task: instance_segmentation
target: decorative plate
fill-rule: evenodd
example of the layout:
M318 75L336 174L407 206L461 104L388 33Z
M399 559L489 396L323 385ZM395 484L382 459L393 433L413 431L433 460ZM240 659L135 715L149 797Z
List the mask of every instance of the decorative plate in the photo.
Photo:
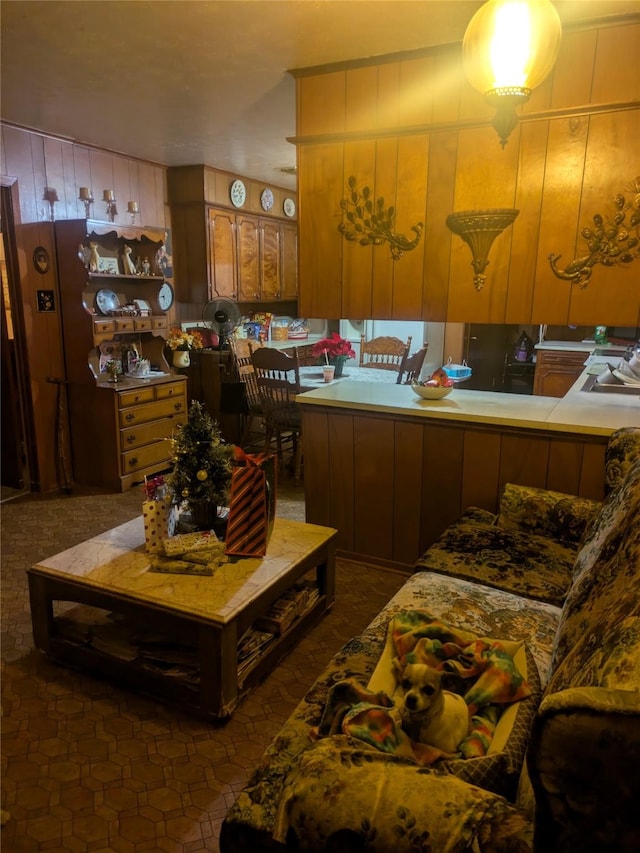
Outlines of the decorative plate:
M274 204L274 198L273 193L270 188L265 188L261 195L261 206L263 210L268 211L272 209Z
M246 189L242 180L238 179L232 183L230 190L230 198L233 205L238 208L244 205L246 198Z
M96 292L95 302L98 309L102 314L106 315L111 311L118 309L120 306L120 301L117 295L114 291L107 289L101 289Z
M291 217L295 216L296 208L295 201L290 198L285 198L283 205L283 210L286 216Z

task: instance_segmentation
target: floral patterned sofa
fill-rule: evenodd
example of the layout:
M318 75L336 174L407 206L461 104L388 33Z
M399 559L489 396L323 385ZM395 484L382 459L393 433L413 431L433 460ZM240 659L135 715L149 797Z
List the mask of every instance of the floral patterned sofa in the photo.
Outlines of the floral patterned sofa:
M628 851L640 849L640 823L636 809L640 798L640 497L640 429L623 429L611 435L605 458L608 493L602 504L528 489L507 488L497 516L471 509L424 554L414 573L360 636L352 639L338 652L277 735L223 822L221 853L252 851L374 851L398 853L424 851ZM329 699L344 682L374 689L388 642L390 621L413 609L480 637L524 643L518 665L531 688L529 697L508 707L500 717L486 755L475 758L444 759L425 765L393 750L375 749L340 726L320 737ZM474 527L481 545L471 548Z

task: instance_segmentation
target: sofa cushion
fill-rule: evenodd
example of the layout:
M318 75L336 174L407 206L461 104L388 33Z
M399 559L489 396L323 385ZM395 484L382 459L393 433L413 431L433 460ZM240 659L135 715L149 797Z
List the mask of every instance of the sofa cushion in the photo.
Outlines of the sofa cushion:
M601 506L602 502L550 490L507 483L502 491L496 525L504 529L517 530L527 533L544 536L566 545L574 546L582 540Z
M562 544L542 535L480 522L466 512L459 520L448 527L444 532L416 563L416 570L436 572L472 581L519 595L561 606L571 581L573 565L577 554L575 545Z
M608 493L618 488L624 480L629 470L640 456L640 428L634 427L624 427L615 431L609 438L605 452L605 488Z
M304 755L288 776L276 819L274 837L281 842L288 842L288 849L318 853L331 850L354 851L366 850L372 853L413 853L417 850L460 851L464 850L491 851L506 850L523 853L532 849L531 828L526 818L504 799L479 788L428 769L396 762L387 756L355 750L339 740L330 739L318 743Z

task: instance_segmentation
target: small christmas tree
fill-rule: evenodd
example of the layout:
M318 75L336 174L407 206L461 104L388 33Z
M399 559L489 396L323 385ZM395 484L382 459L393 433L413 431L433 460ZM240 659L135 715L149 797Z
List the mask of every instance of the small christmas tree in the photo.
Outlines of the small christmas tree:
M219 426L203 408L199 401L193 400L190 405L187 422L180 426L172 441L172 454L173 470L166 480L176 503L186 501L193 513L194 505L207 502L215 506L225 505L230 485L232 461L234 453L234 447L223 442Z

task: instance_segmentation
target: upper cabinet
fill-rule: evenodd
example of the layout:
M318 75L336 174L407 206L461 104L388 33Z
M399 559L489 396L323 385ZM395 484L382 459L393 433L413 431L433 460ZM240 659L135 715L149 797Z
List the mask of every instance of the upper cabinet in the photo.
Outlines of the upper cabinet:
M621 212L615 197L623 195L627 207L624 225L633 236L632 215L637 208L638 142L640 135L640 78L622 58L635 55L640 39L640 15L631 15L572 30L565 27L560 57L551 76L533 92L503 150L491 123L492 111L463 77L460 45L353 65L296 73L299 218L299 311L302 316L383 318L482 323L637 326L640 322L640 260L636 244L632 263L612 263L618 246L626 247L621 229L611 243L611 253L592 267L589 281L572 281L573 262L591 254L600 216L608 232ZM518 210L515 220L496 235L489 248L484 287L475 288L471 247L445 224L449 213L463 211L488 211L499 208ZM483 235L477 232L468 238L482 249ZM556 255L558 276L549 262Z
M168 171L169 200L171 207L179 301L202 305L212 298L226 296L242 303L273 302L296 299L298 290L296 205L291 193L281 188L267 187L255 181L241 180L207 167L172 167Z

